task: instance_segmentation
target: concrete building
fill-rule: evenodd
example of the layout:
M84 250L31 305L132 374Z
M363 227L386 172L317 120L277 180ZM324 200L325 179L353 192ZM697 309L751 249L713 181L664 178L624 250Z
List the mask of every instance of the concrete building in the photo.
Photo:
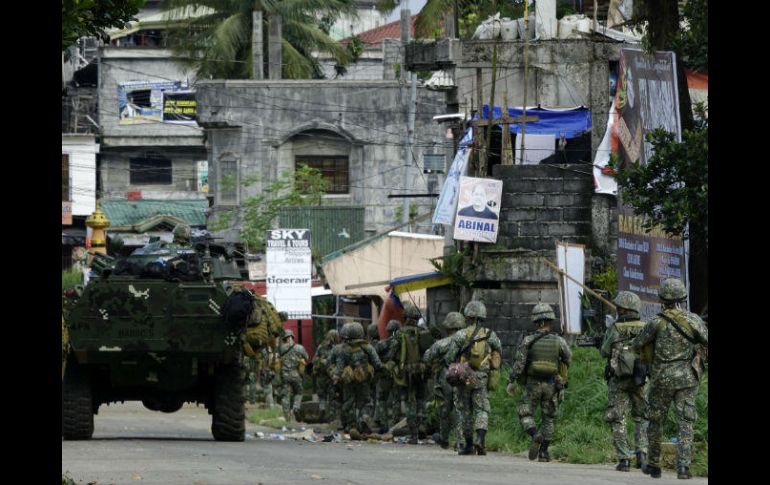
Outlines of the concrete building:
M100 51L99 70L99 119L102 130L101 149L101 184L105 200L136 198L156 200L205 199L206 195L199 183L199 171L206 165L198 163L207 160L201 129L194 124L171 124L161 122L159 103L165 92L186 88L193 75L177 63L168 49L102 47Z
M365 233L370 236L400 223L399 213L403 200L388 195L436 192L439 180L423 173L423 155L431 152L447 156L443 128L432 121L432 117L444 112L444 95L420 87L417 91L417 111L415 121L415 143L409 159L405 161L403 144L406 131L405 100L408 95L407 87L395 81L211 81L198 82L199 123L205 128L211 163L211 191L214 214L237 208L284 172L304 163L319 169L333 185L324 198L324 205L365 206ZM423 214L431 212L434 198L411 198L412 213ZM225 236L236 240L239 221ZM254 177L256 182L246 187L243 182ZM407 169L408 184L404 192L404 173ZM235 180L235 184L222 184L229 177Z

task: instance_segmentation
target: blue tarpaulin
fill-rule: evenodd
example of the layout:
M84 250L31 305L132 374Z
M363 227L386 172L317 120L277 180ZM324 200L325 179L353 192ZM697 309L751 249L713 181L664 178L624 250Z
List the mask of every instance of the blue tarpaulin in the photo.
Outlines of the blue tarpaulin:
M526 112L527 116L539 116L539 121L526 123L526 134L553 134L557 140L564 134L565 138L574 138L583 134L591 129L591 114L589 109L581 107L570 109L528 108ZM522 108L508 108L508 117L522 117ZM521 123L514 123L509 125L511 133L521 133ZM494 118L502 118L501 107L494 106ZM482 111L484 119L488 119L489 106L484 104Z

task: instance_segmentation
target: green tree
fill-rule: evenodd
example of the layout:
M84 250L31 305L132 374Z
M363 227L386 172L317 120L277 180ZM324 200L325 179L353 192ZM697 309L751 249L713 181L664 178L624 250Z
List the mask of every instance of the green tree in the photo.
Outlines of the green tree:
M342 14L355 12L355 1L349 0L165 0L164 7L169 13L169 38L172 49L190 65L196 68L200 78L237 79L248 79L252 77L252 12L261 10L263 14L263 32L267 32L270 15L280 15L282 20L282 78L301 79L324 77L314 54L324 52L330 54L341 67L354 61L350 50L328 35L328 25Z
M239 209L226 210L218 214L217 219L211 226L214 231L224 230L231 227L236 217L240 215L240 239L251 251L262 250L265 246L265 235L267 230L272 228L281 208L290 207L321 205L324 195L330 184L328 180L324 179L320 170L302 164L294 172L288 171L281 173L279 177L264 187L261 193L244 201ZM244 182L245 187L255 183L255 178ZM234 182L230 181L222 181L226 185Z
M428 0L417 16L415 23L415 37L422 38L436 38L443 35L443 28L444 14L458 9L458 38L470 38L480 23L499 11L501 17L507 17L512 19L522 17L524 10L524 0L501 1L487 0Z
M95 36L107 41L104 30L112 27L123 28L127 22L134 20L134 16L144 4L146 0L62 0L62 50L66 49L83 36Z

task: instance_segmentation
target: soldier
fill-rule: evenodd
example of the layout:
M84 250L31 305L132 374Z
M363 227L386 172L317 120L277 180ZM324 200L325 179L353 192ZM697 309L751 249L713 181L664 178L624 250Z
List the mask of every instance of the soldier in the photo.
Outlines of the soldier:
M276 352L272 346L266 346L261 349L260 352L263 364L259 376L262 389L263 400L268 408L272 408L274 406L273 385L276 374L275 368L276 370L278 360Z
M173 243L183 245L189 245L191 241L191 229L189 225L183 224L178 224L172 229L173 239Z
M328 403L334 396L334 391L332 381L328 374L330 367L330 358L335 346L339 343L339 336L337 330L333 329L328 331L324 340L317 349L313 361L313 374L316 378L316 391L319 396L319 408L322 420L333 419L333 414L327 412Z
M486 307L481 301L471 301L465 306L464 313L467 326L453 335L450 345L445 357L445 364L467 363L466 373L462 384L455 388L455 407L466 445L457 452L461 455L486 455L485 444L485 437L488 427L490 407L487 390L490 385L490 372L500 368L502 346L500 340L494 332L481 325L486 316ZM474 428L476 432L476 440L474 444L473 435Z
M384 433L395 424L400 416L400 402L397 398L393 378L393 371L396 365L395 358L395 352L398 342L395 336L401 325L398 320L391 320L387 323L386 330L388 334L388 338L377 342L375 348L381 361L383 364L383 368L376 377L377 387L377 403L375 409L375 421L379 426L379 432Z
M369 380L370 385L369 402L367 405L367 415L372 416L376 416L377 394L377 385L378 379L376 377ZM379 341L379 334L376 322L371 322L366 329L367 339L368 341L376 351L376 345ZM379 428L379 423L374 423L378 426ZM382 373L378 370L378 374Z
M550 461L548 449L553 432L563 389L566 384L566 372L571 360L571 352L566 341L556 333L551 333L551 324L556 318L553 310L549 304L537 303L532 312L532 320L538 328L535 333L525 336L518 347L511 372L509 376L507 391L509 395L513 395L513 383L517 380L526 387L518 406L518 412L521 424L532 439L528 457L531 461L536 458L544 463ZM541 409L542 422L539 433L534 418L535 408L539 405Z
M663 311L652 318L632 342L632 347L642 352L652 350L651 383L649 393L649 421L648 434L649 446L648 465L641 470L655 478L660 478L661 427L668 414L669 405L673 402L678 425L677 440L677 479L691 479L690 469L693 435L693 424L698 420L695 400L703 370L703 353L708 345L708 329L699 316L679 307L687 298L686 288L680 279L670 278L662 282L659 291L659 297L663 304Z
M434 396L438 403L439 424L440 430L432 436L432 439L444 449L448 448L449 442L449 434L452 424L456 424L456 438L458 442L463 433L454 412L454 389L446 380L446 367L444 358L450 346L453 335L459 330L465 328L465 320L462 314L458 312L450 312L445 319L443 325L447 333L446 337L435 342L426 352L423 359L426 364L431 365L434 373Z
M634 362L639 359L639 353L631 348L631 341L646 324L638 319L642 301L632 292L620 291L614 301L618 311L618 320L609 327L600 350L602 356L608 359L607 370L604 374L608 381L608 405L604 420L611 426L618 463L616 470L630 472L630 460L634 455L628 447L627 438L626 416L630 403L634 426L634 436L636 463L636 468L640 468L646 462L647 442L646 398L647 392L646 377L638 364L635 371Z
M417 323L420 317L420 310L412 303L407 301L404 305L404 325L396 334L397 341L394 359L396 363L394 381L398 387L402 408L405 412L410 434L409 444L418 444L420 426L424 418L426 393L428 375L427 368L422 361L423 354L432 345L433 340L428 330L419 329Z
M282 399L283 414L287 421L294 420L296 414L300 409L302 398L303 387L304 367L308 357L307 353L303 346L294 342L294 338L293 331L286 329L283 334L282 343L278 351L278 357L280 361L280 370L283 394Z
M375 350L364 337L364 331L361 323L355 322L350 324L350 326L336 360L336 368L333 381L342 383L343 391L343 404L342 408L343 422L346 432L350 432L353 428L363 433L370 433L371 431L366 421L369 419L367 407L369 401L370 387L370 382L374 375L375 370L379 370L382 366Z
M257 401L257 385L258 379L257 375L258 365L256 358L249 356L245 357L246 362L247 388L248 403L254 405Z

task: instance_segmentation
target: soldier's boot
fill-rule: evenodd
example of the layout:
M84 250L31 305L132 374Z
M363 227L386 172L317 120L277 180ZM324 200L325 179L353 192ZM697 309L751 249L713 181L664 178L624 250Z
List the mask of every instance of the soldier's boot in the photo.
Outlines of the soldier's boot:
M477 440L476 438L475 449L477 455L486 455L485 444L485 439L486 429L477 429L476 432Z
M529 460L535 460L538 456L540 449L541 444L543 440L543 436L537 432L536 428L532 427L527 430L527 433L531 436L532 440L529 450L528 456Z
M660 467L648 464L646 464L642 466L642 471L644 474L648 474L652 478L661 478L661 471Z
M416 424L411 424L413 425L409 425L410 435L410 439L406 442L409 444L417 444L419 443L418 436L418 428Z
M643 465L647 464L647 460L646 453L641 451L637 451L636 454L636 459L635 468L640 469Z
M458 453L458 455L471 455L475 454L475 450L473 442L473 438L471 434L467 434L469 435L465 435L465 447L461 449Z
M538 461L541 462L550 462L550 456L548 452L548 447L550 442L547 440L543 440L538 455Z
M688 467L686 466L679 466L677 470L677 478L680 479L691 479L692 477Z
M619 471L626 472L630 472L630 463L628 459L620 459L616 468L616 470Z

